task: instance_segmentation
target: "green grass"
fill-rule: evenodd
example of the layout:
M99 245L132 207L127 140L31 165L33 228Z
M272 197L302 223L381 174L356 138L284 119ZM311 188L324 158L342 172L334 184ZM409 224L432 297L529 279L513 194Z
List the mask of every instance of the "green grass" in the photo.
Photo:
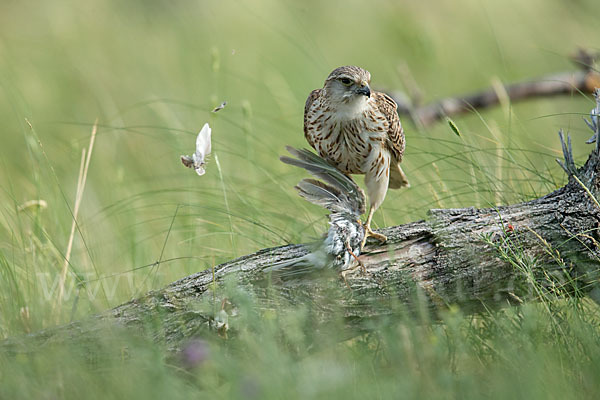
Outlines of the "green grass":
M65 2L4 2L0 16L0 338L11 337L79 319L121 303L184 276L265 247L313 240L326 229L325 213L300 199L292 188L304 174L277 161L286 145L305 146L301 125L304 99L334 67L353 63L371 70L373 87L405 91L407 69L428 101L489 86L493 79L509 82L572 69L567 56L579 46L600 48L597 7L593 0L506 2L464 0L447 3L328 1L265 1L205 2L113 1ZM301 307L286 318L261 316L243 323L236 339L207 339L211 354L201 366L188 370L159 346L117 331L94 342L92 347L60 346L29 356L0 356L0 397L45 398L253 397L258 398L391 398L592 398L598 391L600 358L598 308L585 299L561 300L543 298L543 302L471 317L453 309L445 314L443 323L434 324L405 316L376 323L369 334L346 342L338 329L318 331ZM576 161L584 161L590 149L582 143L590 136L580 117L594 105L581 94L520 104L452 118L459 137L444 121L421 132L405 120L407 146L404 168L411 180L412 189L390 193L374 222L380 227L422 219L429 208L485 206L520 202L559 188L566 180L554 159L560 156L557 128L572 132ZM95 118L99 126L79 211L62 302L57 305L57 287L69 240L82 149L87 148ZM180 164L179 155L192 152L195 135L206 121L213 127L213 153L205 176L200 178ZM41 198L48 207L19 210L20 205ZM225 99L228 107L215 114L209 111Z

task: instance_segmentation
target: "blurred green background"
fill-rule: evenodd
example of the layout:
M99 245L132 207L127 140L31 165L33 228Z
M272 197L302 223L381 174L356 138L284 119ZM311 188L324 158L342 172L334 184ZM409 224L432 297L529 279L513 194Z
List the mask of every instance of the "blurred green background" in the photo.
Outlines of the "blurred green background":
M450 2L368 1L55 1L43 2L2 0L0 12L0 338L41 329L111 307L184 276L262 248L314 240L328 228L324 211L299 199L292 187L306 174L278 162L285 145L306 146L301 126L305 98L336 66L354 64L370 70L374 89L411 92L413 79L425 102L489 87L495 80L506 83L574 69L568 58L580 46L596 50L600 45L600 29L596 0L555 0L505 1L463 0ZM391 191L375 219L376 227L394 225L425 218L428 209L444 207L484 207L528 200L558 188L566 179L554 159L561 154L556 132L563 127L573 135L576 159L583 162L590 150L583 142L590 136L580 118L594 105L588 97L577 95L526 102L454 118L462 136L457 138L444 122L421 130L405 120L407 147L403 166L413 185L409 190ZM95 119L99 126L80 209L63 301L57 304L58 279L69 239L82 149L87 148ZM193 153L195 135L206 121L213 129L213 154L202 178L180 165L179 155ZM19 210L19 206L35 198L47 201L47 208ZM216 114L210 111L224 100L227 107Z

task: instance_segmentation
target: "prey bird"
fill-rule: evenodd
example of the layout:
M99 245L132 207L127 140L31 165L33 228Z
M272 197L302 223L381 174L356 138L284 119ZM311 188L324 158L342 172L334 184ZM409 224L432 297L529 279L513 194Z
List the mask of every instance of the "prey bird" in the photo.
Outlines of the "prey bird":
M362 266L358 258L365 233L365 228L360 220L360 216L365 212L365 195L361 188L357 186L355 182L320 157L308 150L304 149L299 150L288 146L287 149L295 158L284 156L280 158L282 162L303 168L321 181L314 179L304 179L295 187L303 198L330 211L329 218L330 227L325 238L320 242L314 245L311 252L299 258L279 262L269 267L267 271L276 272L281 277L296 277L311 272L329 268L342 272L351 268L355 262Z
M346 175L355 174L364 174L369 202L369 210L365 227L366 233L361 246L364 246L367 236L371 236L383 242L387 239L384 235L374 233L370 227L373 215L385 198L388 188L396 189L409 186L407 178L400 166L405 148L405 136L397 112L397 106L393 99L383 93L372 91L369 86L371 77L369 72L357 66L343 66L332 71L325 81L323 88L314 90L309 95L305 105L304 118L304 132L306 140L321 156Z

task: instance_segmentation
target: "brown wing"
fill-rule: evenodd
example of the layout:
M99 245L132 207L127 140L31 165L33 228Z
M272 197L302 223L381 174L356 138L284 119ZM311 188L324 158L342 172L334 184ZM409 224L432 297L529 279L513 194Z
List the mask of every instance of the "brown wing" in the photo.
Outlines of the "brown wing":
M393 99L384 93L378 92L373 92L371 96L375 101L380 112L384 114L389 124L387 135L388 135L387 145L391 152L398 162L402 161L402 157L405 149L405 139L403 130L397 112L397 105Z
M308 129L307 125L308 119L308 114L312 104L320 95L322 89L314 89L309 95L306 101L304 111L304 134L307 141L314 149L315 147L314 142L308 133Z

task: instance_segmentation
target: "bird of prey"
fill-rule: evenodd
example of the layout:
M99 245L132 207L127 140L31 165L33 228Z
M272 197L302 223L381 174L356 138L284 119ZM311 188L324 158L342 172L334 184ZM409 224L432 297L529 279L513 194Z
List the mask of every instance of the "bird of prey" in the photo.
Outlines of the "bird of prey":
M370 208L366 223L366 234L362 244L364 246L367 236L372 236L383 242L387 239L384 235L374 233L370 227L374 212L382 203L389 188L396 189L409 186L407 178L400 166L405 148L405 136L398 116L396 103L386 94L370 90L370 72L356 66L343 66L332 71L327 78L322 89L313 90L306 101L304 115L304 132L306 140L322 157L345 174L364 174Z
M329 218L330 227L326 236L321 242L315 244L311 252L299 258L279 262L269 267L267 271L276 272L281 277L298 277L310 272L331 268L341 272L348 271L355 261L362 265L358 260L361 249L361 244L365 234L365 229L359 217L365 212L365 194L351 179L324 160L310 151L305 149L300 150L290 147L286 148L295 158L284 156L280 158L282 162L303 168L321 181L314 179L303 179L296 187L301 197L330 211Z

